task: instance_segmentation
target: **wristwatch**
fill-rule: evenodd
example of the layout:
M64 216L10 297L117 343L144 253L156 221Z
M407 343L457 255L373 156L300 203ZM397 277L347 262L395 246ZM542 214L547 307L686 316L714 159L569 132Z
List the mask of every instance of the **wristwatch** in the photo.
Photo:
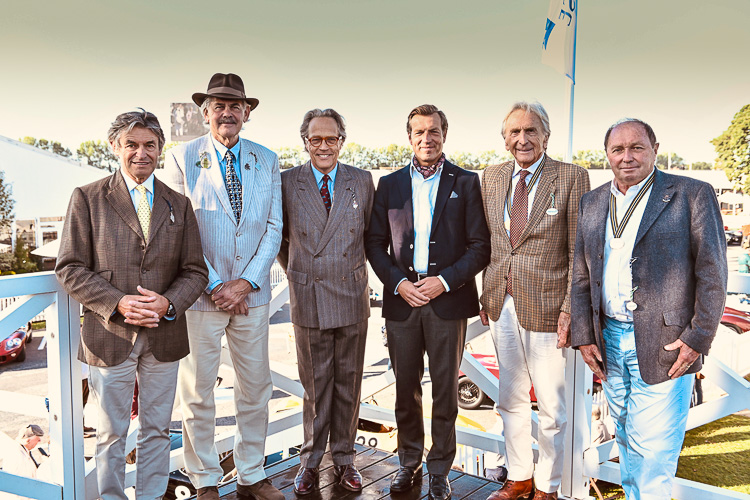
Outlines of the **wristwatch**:
M173 317L176 315L176 311L174 305L169 300L169 306L168 308L165 316L172 317Z

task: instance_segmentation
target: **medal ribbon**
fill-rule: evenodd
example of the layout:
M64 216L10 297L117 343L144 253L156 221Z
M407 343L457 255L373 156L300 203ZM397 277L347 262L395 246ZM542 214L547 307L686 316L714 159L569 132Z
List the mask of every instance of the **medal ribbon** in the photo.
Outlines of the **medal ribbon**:
M546 156L545 154L542 161L527 185L527 192L530 194L541 173L546 161ZM506 197L506 207L509 219L511 217L511 213L512 179L509 184L508 191Z
M652 173L650 177L633 200L620 223L617 222L616 207L616 199L614 194L610 192L610 203L609 207L610 213L610 221L613 234L613 238L620 238L622 235L626 226L639 203L645 196L654 182L654 174Z

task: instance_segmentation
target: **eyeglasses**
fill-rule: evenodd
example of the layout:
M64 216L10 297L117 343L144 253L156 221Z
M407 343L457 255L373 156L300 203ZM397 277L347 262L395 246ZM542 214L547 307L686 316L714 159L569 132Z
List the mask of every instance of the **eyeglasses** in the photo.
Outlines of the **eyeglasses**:
M311 146L315 147L319 147L323 141L329 146L335 146L341 138L339 137L313 137L311 138L306 138L306 140Z

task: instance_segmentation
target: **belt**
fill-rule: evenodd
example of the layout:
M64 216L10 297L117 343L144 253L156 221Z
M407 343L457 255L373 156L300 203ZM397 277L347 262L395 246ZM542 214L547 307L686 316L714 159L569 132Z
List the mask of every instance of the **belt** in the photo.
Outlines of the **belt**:
M428 274L426 273L416 273L417 279L417 281L424 279L428 277Z

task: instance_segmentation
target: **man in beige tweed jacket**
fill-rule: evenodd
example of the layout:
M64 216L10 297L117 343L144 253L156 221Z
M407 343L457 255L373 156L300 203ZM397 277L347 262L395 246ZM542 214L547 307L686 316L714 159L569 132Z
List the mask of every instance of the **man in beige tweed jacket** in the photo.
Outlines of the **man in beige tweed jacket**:
M335 478L343 488L353 491L362 490L362 478L354 464L354 441L356 437L368 320L370 313L364 238L373 204L374 186L370 172L338 162L338 154L346 138L344 118L332 109L314 109L305 114L299 131L311 161L282 173L284 225L281 249L278 259L288 275L290 290L291 320L294 326L300 379L305 391L303 410L304 440L300 454L300 466L294 486L296 494L309 494L317 487L319 467L329 440Z
M483 173L482 190L486 216L491 235L491 261L484 274L480 316L484 324L490 324L499 364L499 393L497 403L504 425L508 480L502 489L492 494L491 500L513 500L529 496L535 483L536 491L535 500L556 498L562 475L563 457L563 441L566 425L564 384L565 348L570 345L570 274L573 258L578 206L581 196L589 190L589 174L581 167L552 160L545 152L550 132L548 115L540 103L515 103L503 122L503 135L507 149L515 160L487 168ZM532 383L538 400L539 414L539 457L535 468L533 460L529 395ZM512 208L514 203L527 206L517 217ZM517 192L525 192L525 198L519 198ZM518 186L524 177L526 186Z

